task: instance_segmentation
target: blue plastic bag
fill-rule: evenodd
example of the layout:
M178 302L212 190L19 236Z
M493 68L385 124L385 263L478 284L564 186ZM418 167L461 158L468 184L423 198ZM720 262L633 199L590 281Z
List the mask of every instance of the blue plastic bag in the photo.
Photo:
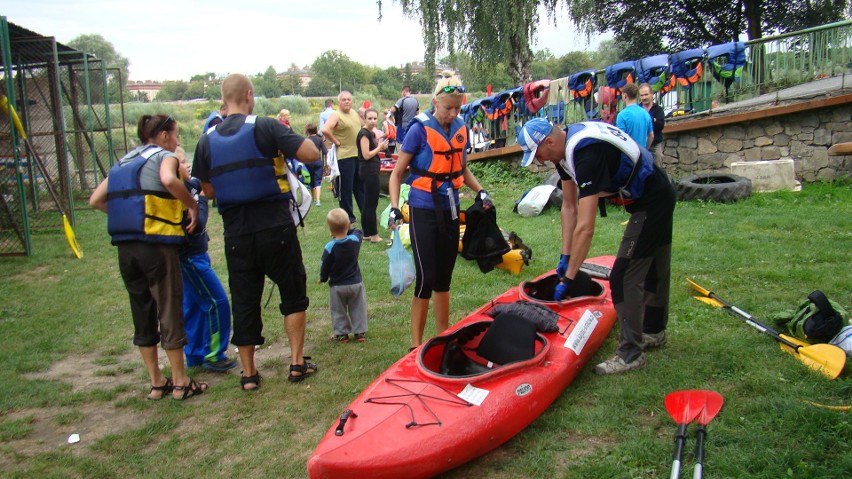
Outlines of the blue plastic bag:
M415 268L411 254L405 249L400 238L399 229L395 228L393 231L393 244L387 251L389 259L389 272L391 285L390 292L394 297L398 297L415 281Z

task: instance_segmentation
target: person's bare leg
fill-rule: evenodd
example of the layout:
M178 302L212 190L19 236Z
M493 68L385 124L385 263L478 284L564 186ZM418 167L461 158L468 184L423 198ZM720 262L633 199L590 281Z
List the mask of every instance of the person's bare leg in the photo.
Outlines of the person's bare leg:
M418 347L422 342L429 306L429 299L424 299L413 297L411 305L411 347Z
M140 346L138 348L149 376L152 387L160 387L165 385L166 379L161 370L158 363L158 355L157 346L146 347ZM152 391L150 396L152 399L156 399L167 393L164 391Z
M304 311L289 314L284 317L286 331L288 335L288 339L291 351L291 365L301 365L305 363L303 356L304 352L304 344L306 321L306 313ZM293 375L298 377L298 373Z
M449 327L450 296L448 292L433 292L433 314L435 318L436 326L436 334L440 334Z
M242 345L237 346L241 364L243 369L241 377L245 378L257 375L257 371L255 367L254 359L255 349L255 345ZM248 390L256 389L259 385L255 383L248 383L243 385L242 384L243 389Z
M186 371L184 359L184 352L182 348L165 350L171 367L172 378L175 385L180 386L188 385L189 380Z

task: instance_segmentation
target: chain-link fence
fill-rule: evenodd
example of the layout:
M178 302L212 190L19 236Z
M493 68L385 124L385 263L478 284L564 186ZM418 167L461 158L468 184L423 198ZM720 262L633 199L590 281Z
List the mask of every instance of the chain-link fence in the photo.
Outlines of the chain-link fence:
M7 106L0 116L0 255L32 254L30 233L37 230L62 229L62 214L74 225L74 200L85 198L106 174L115 157L113 150L114 137L118 139L119 149L126 149L122 108L110 116L109 87L121 84L120 70L107 69L100 60L57 43L53 37L44 37L0 19L0 37L3 52L0 88L0 98Z

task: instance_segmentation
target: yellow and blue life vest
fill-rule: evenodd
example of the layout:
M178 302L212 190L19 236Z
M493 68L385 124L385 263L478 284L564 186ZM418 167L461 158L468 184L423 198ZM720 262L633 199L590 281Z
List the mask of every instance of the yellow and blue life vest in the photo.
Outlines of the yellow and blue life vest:
M169 244L181 244L185 242L185 235L182 225L183 213L185 209L183 204L166 191L150 190L143 189L141 185L142 170L146 163L155 154L164 150L159 147L149 147L140 151L135 158L123 163L118 163L111 168L107 188L107 227L113 244L130 241L140 241L148 243Z
M208 132L211 159L210 180L215 190L217 202L220 212L232 206L257 202L283 200L288 201L293 199L287 177L287 168L285 159L282 154L274 158L267 158L259 151L254 138L256 115L250 115L245 118L245 122L235 134L230 136L222 136L216 128Z

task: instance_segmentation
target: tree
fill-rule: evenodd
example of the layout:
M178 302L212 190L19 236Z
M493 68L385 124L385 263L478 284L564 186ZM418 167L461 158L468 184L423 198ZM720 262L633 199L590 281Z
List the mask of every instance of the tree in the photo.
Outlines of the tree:
M159 101L172 101L185 99L186 93L189 87L189 83L182 81L174 81L170 80L164 82L162 87L156 96Z
M337 83L333 83L327 78L319 76L314 76L306 88L304 92L306 96L315 97L321 97L319 96L327 97L336 96L339 92L339 88Z
M94 55L103 62L107 68L114 68L120 70L120 82L118 75L108 73L107 77L109 96L111 102L119 102L121 98L121 93L124 92L124 97L129 99L130 95L127 89L127 84L129 69L129 60L118 53L112 44L99 34L81 34L68 42L67 45L82 52Z
M283 93L283 88L280 82L275 69L270 65L263 74L256 75L253 79L254 91L255 95L270 98L275 98L280 97Z
M633 59L667 51L675 51L728 42L737 39L743 31L751 41L769 34L789 32L842 19L845 11L849 4L849 0L736 0L730 3L711 0L569 0L569 17L587 33L613 31L615 38L624 48L622 54L625 59Z
M311 68L315 79L320 77L329 81L337 87L338 92L344 89L352 91L362 84L367 83L369 79L365 68L359 63L350 60L348 56L337 50L323 52L314 62Z
M399 3L410 17L419 19L425 43L424 61L427 71L434 70L436 53L446 48L451 55L458 50L468 52L475 63L492 68L503 61L509 75L517 85L531 81L532 52L529 45L537 30L539 4L544 5L548 16L553 18L555 12L554 7L561 0L392 0ZM382 1L377 0L380 20Z
M379 89L379 95L385 98L395 98L399 93L403 85L402 75L399 69L394 67L390 67L383 70L378 70L374 72L370 80L371 83L376 85Z
M583 51L574 51L566 54L559 58L556 62L557 64L553 78L560 78L581 71L595 68L595 63L590 53Z

